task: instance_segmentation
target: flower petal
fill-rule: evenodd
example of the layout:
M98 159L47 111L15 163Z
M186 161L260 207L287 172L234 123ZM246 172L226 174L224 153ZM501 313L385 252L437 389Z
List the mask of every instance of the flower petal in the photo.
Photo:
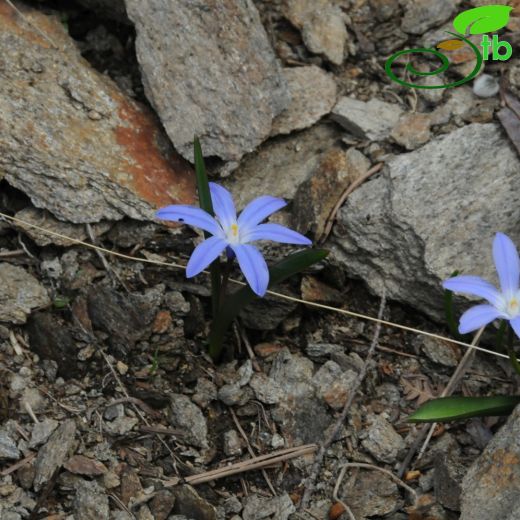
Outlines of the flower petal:
M500 282L502 292L508 295L515 293L519 289L520 275L520 262L518 252L516 247L509 237L502 233L497 233L493 243L493 256Z
M160 219L178 222L181 222L188 225L199 228L212 234L213 235L222 236L223 233L217 221L205 211L198 207L186 205L172 205L159 209L156 213L156 217Z
M186 276L190 278L198 274L217 258L227 245L227 242L221 238L213 236L200 243L194 250L186 267Z
M230 244L237 258L240 268L251 288L257 295L264 296L269 282L269 273L267 265L262 255L254 246L241 244Z
M510 320L509 322L514 331L519 338L520 338L520 316Z
M209 184L212 202L214 211L224 229L229 228L232 224L236 223L236 210L231 193L223 187L215 183L211 182Z
M312 245L312 241L306 237L299 233L281 225L273 223L268 223L266 224L261 224L254 227L245 233L243 239L244 242L249 242L257 240L269 240L277 242L291 244Z
M461 316L459 324L459 332L463 334L477 330L500 317L504 317L501 312L491 305L485 304L472 307Z
M251 201L242 211L238 218L239 227L245 230L250 229L258 224L275 212L287 205L286 201L282 199L266 195L267 196L261 196Z
M480 297L485 299L494 306L498 306L503 303L503 299L499 291L489 282L477 276L461 275L445 280L442 284L444 288L453 291Z

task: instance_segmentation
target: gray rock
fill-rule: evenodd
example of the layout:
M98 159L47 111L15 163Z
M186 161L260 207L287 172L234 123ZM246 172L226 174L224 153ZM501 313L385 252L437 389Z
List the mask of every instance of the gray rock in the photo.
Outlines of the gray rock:
M467 471L467 467L458 460L458 458L450 454L441 453L435 458L434 473L434 488L435 496L439 503L450 510L460 511L460 505L461 483L463 478Z
M150 502L150 510L153 516L154 520L167 520L174 506L175 502L175 497L171 491L167 489L163 489L158 492Z
M204 156L217 156L225 160L238 160L246 153L255 149L270 133L273 118L288 106L290 99L286 85L255 6L251 0L238 2L228 0L212 4L187 0L126 0L127 13L136 26L137 35L136 44L137 57L141 67L146 95L156 110L176 149L189 160L193 159L193 135L199 135Z
M362 186L353 193L339 212L332 242L332 259L344 265L350 274L362 278L374 292L380 294L385 285L388 297L406 303L438 319L444 319L441 281L447 278L455 269L464 274L475 274L493 281L496 275L491 256L492 239L497 230L508 233L516 243L520 243L520 234L517 223L520 219L520 185L517 181L520 161L498 126L494 124L471 124L433 141L414 152L400 155L389 161L387 170L380 176Z
M455 0L440 0L433 2L426 0L408 0L405 9L405 13L401 23L401 29L407 33L419 35L431 28L441 24L449 19L454 12L456 6L459 2Z
M217 399L217 394L218 390L216 386L213 382L208 379L204 378L199 378L197 381L197 385L195 389L195 393L192 397L192 400L199 406L204 409L209 405L212 401Z
M75 224L60 221L54 217L47 211L32 207L28 207L16 213L15 217L29 224L33 224L55 233L78 240L84 240L90 238L85 225ZM16 227L20 229L40 246L46 246L50 244L54 244L60 246L70 247L74 242L65 238L43 232L30 226L19 223L15 223ZM91 226L93 236L97 237L106 232L110 227L109 222L102 222Z
M460 358L460 350L452 344L441 340L424 336L418 337L414 341L414 345L418 346L429 359L435 363L450 367L456 367Z
M112 435L121 436L125 435L128 433L138 424L139 420L134 417L120 416L109 422L104 422L104 427L107 432Z
M0 459L18 460L21 456L16 444L6 431L0 430Z
M74 516L75 520L108 520L109 516L109 506L108 497L104 491L96 481L79 480L77 484L75 497L73 506L74 510Z
M48 305L50 302L46 289L39 283L37 279L27 272L24 268L6 263L0 263L0 321L22 324L26 322L28 316L32 309Z
M300 185L294 199L292 217L295 229L304 234L309 235L314 240L318 241L324 232L327 223L338 200L338 195L344 192L353 183L366 174L370 166L370 162L363 154L353 147L349 148L346 152L340 147L333 147L321 155L318 165L309 178Z
M218 399L228 406L241 406L245 405L248 401L254 397L252 389L248 387L242 387L236 383L231 383L222 386L218 391Z
M20 409L21 413L27 414L29 408L34 412L38 412L42 411L46 403L46 400L41 392L37 388L31 387L26 387L23 392L20 401Z
M308 397L314 394L314 389L312 384L313 370L313 362L303 356L292 356L288 349L284 348L275 357L271 368L269 376L279 384L282 390L284 396L298 399Z
M253 367L251 359L248 359L238 368L237 372L238 378L235 382L241 387L242 387L249 383L253 374Z
M208 433L206 421L201 411L187 396L180 394L173 394L171 397L171 412L170 421L174 427L179 428L183 433L187 441L195 446L202 448L208 448L209 446L207 437Z
M358 475L352 486L345 484L343 492L343 496L348 498L348 503L356 519L364 519L374 517L383 517L397 510L402 504L400 493L396 483L388 476L376 471L362 471Z
M243 450L242 443L241 439L236 430L230 430L224 433L224 451L225 455L229 457L241 455Z
M275 404L279 402L283 395L282 387L272 378L267 376L263 373L255 373L252 377L249 385L254 391L256 399L265 404Z
M195 489L188 485L184 485L182 486L176 486L172 491L176 499L173 512L176 514L169 518L177 518L177 515L185 515L185 517L191 520L216 520L217 516L215 508L205 500L199 496Z
M223 506L224 511L226 514L239 513L242 509L242 505L240 501L236 496L232 495L224 501Z
M246 498L242 515L243 520L261 520L269 518L271 520L288 520L289 516L296 511L296 509L289 495L286 493L280 496L269 498L261 497L255 494L253 494Z
M35 475L33 484L35 491L39 491L49 480L57 469L61 467L75 443L75 438L76 428L74 420L66 420L51 436L45 445L39 451L35 463Z
M346 45L348 34L345 25L345 18L340 8L329 0L288 0L285 15L301 32L303 40L308 50L316 54L321 54L328 60L334 64L339 65L343 62L346 52Z
M314 368L312 361L302 356L292 355L286 347L274 357L269 376L276 381L282 390L282 398L277 406L272 411L273 419L280 425L281 431L288 445L294 445L312 442L319 442L324 438L325 426L331 422L322 401L316 396L315 387L312 380Z
M330 360L320 367L314 376L313 381L316 386L318 395L333 409L342 409L347 401L352 391L357 376L356 372L349 370L344 371L336 362Z
M415 113L403 115L393 129L392 128L391 136L397 143L409 150L413 150L423 145L429 141L431 136L430 129L433 120L429 114Z
M332 118L340 124L348 131L358 137L375 141L382 140L389 136L392 129L397 123L403 110L396 104L387 103L375 98L367 102L361 101L352 97L342 97L335 106L332 111Z
M520 518L520 407L517 407L506 423L492 439L482 454L470 468L462 482L461 513L460 520L515 520Z
M232 191L237 209L243 209L247 203L256 197L267 194L278 197L289 199L293 198L299 186L315 171L323 151L329 148L340 138L341 134L334 126L325 124L318 124L297 134L268 141L254 153L243 159L238 170L229 178L225 180L224 185Z
M27 8L23 14L31 22L21 24L13 9L3 9L0 14L0 53L2 57L2 80L0 87L0 167L8 183L26 193L36 207L48 209L59 219L75 223L95 222L128 216L140 220L153 218L153 207L179 202L191 203L194 198L194 180L191 166L175 153L152 113L125 96L107 76L97 72L83 59L77 46L58 17ZM36 25L60 48L55 50L48 41L34 31ZM11 88L17 84L15 97Z
M59 425L58 421L50 418L45 418L40 422L35 424L32 431L30 440L29 445L30 448L34 448L46 442L50 436Z
M274 433L271 439L271 447L276 450L281 449L285 446L285 440L282 436L277 433Z
M499 83L496 78L488 74L481 74L473 81L473 90L474 94L481 98L485 98L492 97L498 94L500 88Z
M239 315L246 327L257 330L273 330L279 326L283 320L287 318L292 311L294 311L298 304L294 302L283 300L267 300L263 298L259 298L250 303L241 311Z
M190 304L184 297L180 291L169 291L164 296L164 302L165 304L175 317L183 317L188 315L190 311Z
M320 361L324 359L329 358L334 354L339 354L344 353L345 347L336 344L324 343L309 343L305 348L305 352L309 358L315 361Z
M402 437L398 434L390 423L383 417L379 415L372 415L368 417L368 424L366 430L366 436L362 442L363 447L375 458L379 461L389 463L393 463L405 448L405 443Z
M295 130L299 130L309 127L315 123L322 117L330 112L336 100L337 87L334 78L319 67L313 65L283 69L283 74L287 81L292 103L273 121L271 135L287 134Z

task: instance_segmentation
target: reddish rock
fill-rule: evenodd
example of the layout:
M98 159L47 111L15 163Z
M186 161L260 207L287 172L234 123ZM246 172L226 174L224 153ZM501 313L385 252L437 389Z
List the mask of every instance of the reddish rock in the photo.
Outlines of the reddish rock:
M110 78L97 72L83 58L58 17L47 15L23 6L24 15L32 26L4 2L0 4L0 64L3 80L0 87L0 167L9 183L27 194L36 206L47 209L60 219L76 223L95 222L105 219L120 219L125 216L140 219L153 218L153 208L175 202L190 203L194 200L194 178L191 166L174 151L153 114L149 110L126 97ZM52 43L39 34L35 27L48 36Z

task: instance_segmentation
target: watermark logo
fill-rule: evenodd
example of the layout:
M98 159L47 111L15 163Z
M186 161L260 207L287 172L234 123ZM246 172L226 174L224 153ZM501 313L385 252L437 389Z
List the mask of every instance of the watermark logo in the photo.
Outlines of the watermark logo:
M470 9L459 14L453 21L455 32L446 31L452 38L442 41L432 48L419 48L402 50L389 57L385 64L385 71L390 78L401 85L412 88L429 89L450 88L458 86L471 80L478 74L484 61L491 59L501 61L508 60L512 54L512 47L508 42L499 40L496 34L490 38L488 34L497 31L502 28L508 23L512 7L503 5L488 5ZM433 71L425 72L416 69L410 61L405 66L406 71L411 75L421 77L438 75L446 71L450 64L449 58L441 51L452 51L464 46L468 45L474 53L476 58L475 67L466 77L448 84L434 85L422 85L408 82L397 77L392 68L396 59L409 54L424 53L432 55L440 60L441 65ZM470 35L483 35L479 44L475 44L469 39Z

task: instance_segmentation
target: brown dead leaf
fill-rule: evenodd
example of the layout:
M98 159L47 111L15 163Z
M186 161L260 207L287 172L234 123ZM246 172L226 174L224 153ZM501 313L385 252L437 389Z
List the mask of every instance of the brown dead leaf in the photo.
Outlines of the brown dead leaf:
M441 42L437 44L437 48L447 51L451 51L456 50L464 46L464 42L462 40L456 39L449 39L451 40L446 40Z
M413 379L400 378L403 389L405 399L409 401L417 401L416 405L420 405L429 400L435 397L433 389L428 379L424 376L419 376Z

